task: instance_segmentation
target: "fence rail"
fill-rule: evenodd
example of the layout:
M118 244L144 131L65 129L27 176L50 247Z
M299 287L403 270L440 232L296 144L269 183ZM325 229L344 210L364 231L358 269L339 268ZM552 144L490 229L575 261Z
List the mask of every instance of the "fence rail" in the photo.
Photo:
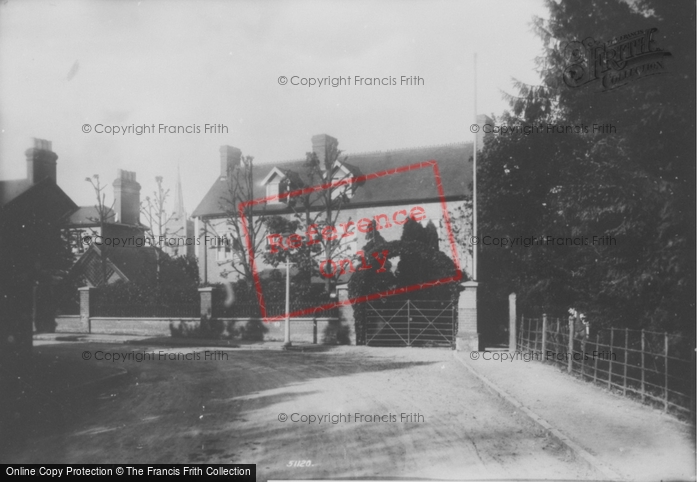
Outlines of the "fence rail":
M517 350L533 353L532 358L554 363L585 380L662 408L667 412L679 413L688 416L694 416L696 411L695 396L696 370L694 345L678 335L646 331L614 328L601 329L593 337L574 330L574 319L548 318L544 314L542 318L521 318L517 339Z

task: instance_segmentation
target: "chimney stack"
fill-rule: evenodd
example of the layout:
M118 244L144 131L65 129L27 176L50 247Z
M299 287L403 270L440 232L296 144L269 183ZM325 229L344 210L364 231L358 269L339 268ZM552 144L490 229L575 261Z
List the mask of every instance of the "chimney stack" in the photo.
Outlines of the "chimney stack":
M228 177L233 170L240 165L241 159L241 150L235 147L224 145L220 147L220 166L221 170L220 175L223 178Z
M118 169L118 178L113 182L115 203L114 204L114 209L117 217L116 221L123 224L137 225L140 224L140 184L136 182L136 176L135 172Z
M34 147L27 149L25 153L27 160L27 178L33 184L38 182L48 177L54 184L56 181L56 161L58 156L52 151L52 145L50 141L36 138L33 138L34 143Z
M319 160L321 170L325 170L325 165L326 155L330 153L333 148L337 148L338 144L338 140L335 138L326 134L321 134L312 136L312 148Z

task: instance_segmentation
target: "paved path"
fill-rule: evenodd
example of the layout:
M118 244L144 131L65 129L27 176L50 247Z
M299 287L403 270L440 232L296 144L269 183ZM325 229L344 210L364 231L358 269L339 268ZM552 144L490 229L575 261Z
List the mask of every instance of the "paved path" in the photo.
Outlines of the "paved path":
M359 347L338 347L322 352L290 352L217 347L228 359L204 360L204 348L130 346L121 344L68 343L35 347L42 354L89 364L109 362L95 360L95 351L122 353L200 354L200 361L151 360L119 362L129 373L106 387L77 391L53 405L55 412L34 427L26 427L23 438L13 440L2 460L17 463L176 463L257 463L259 480L287 478L345 478L518 479L600 479L600 475L524 415L489 390L452 356L450 349L390 349ZM292 422L304 416L349 415L335 424L330 417L319 423ZM358 420L355 414L381 417L372 421ZM94 352L90 361L79 361L84 351ZM400 420L401 413L414 415L412 420Z
M557 429L590 454L625 479L638 481L679 480L696 480L695 429L673 417L629 399L614 394L562 372L554 366L535 361L528 362L517 360L504 362L484 359L484 352L476 362L470 359L470 352L454 352L465 364Z

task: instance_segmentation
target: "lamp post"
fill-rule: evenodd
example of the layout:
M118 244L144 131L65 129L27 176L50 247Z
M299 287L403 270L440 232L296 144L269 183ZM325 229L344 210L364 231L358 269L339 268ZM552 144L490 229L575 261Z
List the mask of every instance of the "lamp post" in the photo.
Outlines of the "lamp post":
M477 156L478 129L474 134L473 149L473 186L472 190L473 200L472 208L473 225L472 234L474 240L478 240L477 235ZM477 101L477 73L476 69L477 63L477 55L475 51L474 56L474 123L478 126ZM472 273L472 280L476 282L477 280L477 254L479 242L473 246Z
M285 319L284 340L284 344L283 346L285 349L291 347L290 320L290 268L289 255L287 252L286 257L286 279L285 302Z
M286 253L286 272L285 295L285 319L284 338L284 342L283 347L286 349L292 346L291 338L290 325L290 267L289 250ZM286 232L282 234L287 239L292 233L290 232Z

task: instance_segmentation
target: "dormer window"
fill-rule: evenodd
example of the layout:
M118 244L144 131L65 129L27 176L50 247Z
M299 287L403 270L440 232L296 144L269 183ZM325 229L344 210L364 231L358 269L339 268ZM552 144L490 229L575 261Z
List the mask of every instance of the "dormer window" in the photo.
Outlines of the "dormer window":
M280 189L280 183L279 182L275 183L271 183L267 184L266 189L266 197L278 196L278 200L272 201L268 200L268 202L280 202L279 195L281 194Z
M261 184L265 186L266 190L267 204L276 204L283 203L281 196L284 192L282 182L287 177L279 168L273 168L263 180Z
M332 177L332 182L336 182L352 178L353 176L352 172L340 162L336 161L333 166ZM331 198L333 201L342 195L345 195L349 199L353 197L355 185L354 183L345 183L332 189Z

